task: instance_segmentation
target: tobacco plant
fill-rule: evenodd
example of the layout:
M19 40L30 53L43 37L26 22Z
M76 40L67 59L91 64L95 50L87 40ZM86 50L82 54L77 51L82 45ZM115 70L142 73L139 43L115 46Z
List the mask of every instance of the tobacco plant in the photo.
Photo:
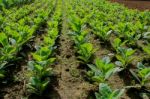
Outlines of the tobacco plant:
M125 69L127 69L128 65L136 58L133 56L132 56L135 52L136 51L131 48L126 48L120 47L118 48L118 52L116 56L116 58L119 60L114 63L119 66L120 66Z
M70 25L71 29L76 33L74 34L80 35L83 30L85 27L84 22L85 24L85 20L80 18L75 15L71 15L70 18Z
M45 90L47 87L50 81L50 77L52 74L52 68L49 67L49 65L53 63L54 59L47 59L49 60L37 62L31 61L28 62L29 70L31 71L30 73L31 77L30 77L28 85L27 83L27 88L30 93L34 93L38 95L42 95Z
M50 77L52 74L52 68L49 67L49 65L53 64L53 63L55 60L55 58L49 58L52 54L52 49L49 47L42 47L39 49L34 53L32 53L33 59L35 61L29 61L28 64L30 72L30 78L27 85L28 90L30 93L34 93L38 95L42 95L43 91L44 92L48 85L50 81Z
M137 65L138 71L138 75L141 80L140 84L142 85L140 86L143 86L149 83L150 81L150 67L147 67L141 63L138 63Z
M146 45L148 46L142 46L143 51L150 56L150 44Z
M49 57L52 53L52 47L46 46L47 47L42 47L34 53L32 53L33 59L37 61L43 61L49 58Z
M14 56L17 52L19 49L17 45L16 46L16 41L14 39L10 38L7 37L9 36L5 35L7 34L1 33L0 34L1 39L0 37L0 43L2 47L0 50L0 55L1 53L0 60L0 61L4 62L2 61L9 61L9 60L14 58Z
M116 66L112 63L111 62L110 58L108 57L104 57L103 59L99 59L97 58L95 62L95 65L88 65L91 70L88 72L88 76L91 77L92 80L98 82L104 82L110 78L110 76L111 76L115 73L121 70L120 69L119 67L114 67Z
M120 98L124 92L126 90L124 89L119 89L113 90L107 85L109 84L101 83L99 85L99 91L95 93L96 99L120 99Z
M77 49L80 48L81 45L89 41L86 40L88 40L87 37L88 36L79 35L77 35L73 37L73 39L75 43Z
M82 60L83 62L88 63L93 55L95 51L92 44L90 43L85 43L81 45L80 45L78 49L78 54L79 54L78 58Z
M110 34L114 31L110 30L110 28L109 27L101 26L96 28L99 30L97 30L96 35L102 39L104 41L108 41L110 36L112 35Z
M117 38L115 38L111 45L112 45L112 47L116 50L114 51L119 52L119 47L123 47L127 42L127 41L122 42L121 39Z

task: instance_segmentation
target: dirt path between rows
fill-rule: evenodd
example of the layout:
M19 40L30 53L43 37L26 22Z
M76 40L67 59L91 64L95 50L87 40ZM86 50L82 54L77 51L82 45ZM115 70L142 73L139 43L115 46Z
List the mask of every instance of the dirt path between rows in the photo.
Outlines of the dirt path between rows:
M117 2L121 4L124 4L126 7L134 9L143 10L150 10L150 1L146 0L109 0L112 2Z
M79 64L78 60L77 60L75 55L75 51L73 47L73 43L71 39L70 38L67 33L68 33L67 18L67 11L66 13L67 8L66 8L64 0L63 1L63 6L62 10L63 14L62 30L59 39L59 53L56 57L58 61L58 63L53 70L59 74L58 81L58 86L54 89L56 89L60 96L60 99L86 99L91 86L89 83L84 80L80 69L78 69Z

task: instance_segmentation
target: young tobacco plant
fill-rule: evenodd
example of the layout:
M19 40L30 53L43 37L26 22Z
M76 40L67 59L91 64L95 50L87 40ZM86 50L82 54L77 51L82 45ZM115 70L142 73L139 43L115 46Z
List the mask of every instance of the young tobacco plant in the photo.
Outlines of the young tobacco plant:
M114 63L118 66L120 66L124 69L127 69L127 67L135 58L136 57L132 56L135 52L136 51L130 48L126 48L120 47L118 49L119 52L117 53L116 58L119 60Z
M77 35L73 37L73 39L77 48L79 48L82 44L86 43L88 39L87 40L87 36L79 35Z
M127 42L127 41L122 42L121 39L117 38L115 38L113 42L111 44L113 48L114 48L116 52L119 52L119 47L123 47Z
M54 59L47 59L49 60L39 62L31 61L28 62L29 70L31 71L30 74L31 78L30 76L29 83L27 84L27 88L30 93L34 93L38 95L42 95L43 91L44 92L48 85L50 81L50 77L52 74L52 68L49 67L49 65L53 63Z
M77 34L80 34L84 26L83 26L85 22L85 20L80 18L75 15L71 15L70 18L70 26L73 31Z
M150 56L150 44L146 46L142 46L143 51Z
M95 64L96 65L89 65L91 64L88 65L91 70L91 71L88 72L88 76L91 77L92 80L101 83L99 82L104 82L111 76L115 73L120 71L120 68L118 67L114 67L116 66L112 63L111 62L110 58L109 57L105 57L102 59L98 59L97 57Z
M32 53L33 59L36 61L43 61L47 59L48 59L48 58L52 53L52 47L46 46L47 47L42 47L34 53Z
M4 33L0 33L0 44L4 47L8 45L9 45L8 38L8 36Z
M45 36L44 39L43 43L44 42L42 45L44 46L45 45L52 45L52 47L55 43L55 39L53 39L47 36Z
M28 66L29 66L30 74L30 79L27 85L27 87L30 93L34 93L38 95L42 95L43 91L45 91L45 90L47 87L50 81L50 77L52 73L52 68L49 67L49 65L51 65L55 60L55 58L50 58L48 57L52 54L52 50L51 47L47 46L43 47L42 47L39 49L34 53L32 53L32 54L34 61L29 61Z
M140 82L141 86L145 86L144 85L150 82L150 67L147 67L142 64L143 63L138 63L137 65L138 71L138 75L141 80Z
M85 43L81 45L80 45L78 49L78 51L79 57L77 57L86 63L87 63L91 60L90 59L94 53L95 51L92 44L90 43Z
M92 27L94 32L98 37L104 41L108 41L110 36L111 36L112 31L113 32L110 28L110 27L105 25L105 23L101 21L99 23L98 21L100 20L98 20L90 22L90 24ZM101 17L103 17L102 15Z
M9 60L14 58L14 54L20 49L18 48L15 40L11 38L7 38L9 37L5 34L4 33L0 33L0 43L2 46L2 48L0 50L0 55L1 53L0 60L3 61L9 61Z
M95 93L96 99L119 99L122 95L124 93L125 89L120 89L112 90L108 85L104 83L100 83L99 86L99 92L97 92Z

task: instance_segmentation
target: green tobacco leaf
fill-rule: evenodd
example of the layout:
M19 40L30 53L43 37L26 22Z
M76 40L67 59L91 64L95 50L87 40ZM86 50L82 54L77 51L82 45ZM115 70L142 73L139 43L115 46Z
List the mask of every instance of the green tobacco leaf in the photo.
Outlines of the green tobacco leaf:
M106 84L104 83L100 83L99 86L99 91L100 97L96 99L109 99L109 95L110 95L112 91L110 87Z
M35 63L34 68L35 70L40 73L43 69L43 66L36 64Z
M52 51L49 47L41 47L37 52L33 53L32 54L33 58L37 61L42 61L47 60L47 58L51 55Z
M108 71L105 75L105 80L107 80L113 73L114 75L114 70L112 69Z
M123 66L122 62L118 61L117 61L114 63L118 66Z
M93 50L93 45L90 43L86 43L82 45L81 44L81 48L86 48L87 51L90 52Z
M138 75L141 79L143 81L140 82L142 86L146 84L147 83L149 83L150 75L150 68L145 66L141 63L138 63L137 66L139 70L138 71Z
M104 65L106 64L103 62L104 61L97 58L95 63L98 68L102 70Z
M39 55L35 54L37 53L32 53L33 59L37 61L42 61L43 59L43 57Z
M55 63L53 62L57 59L55 58L51 58L47 60L47 64L50 65L53 63Z
M132 50L130 47L128 50L127 48L126 56L130 56L135 53L135 50Z
M8 38L6 34L2 33L0 33L0 43L4 46L2 47L9 45Z
M109 61L111 61L109 57L104 57L102 60L104 64L107 64L111 62Z
M113 92L109 98L110 99L119 99L125 91L125 89L121 89L121 90L118 89L114 91Z
M132 56L128 59L127 63L131 63L136 57Z
M138 62L137 67L139 69L144 69L146 67L140 62Z
M98 69L95 67L95 65L88 64L89 67L92 71L93 73L94 71L95 75L99 75L103 73Z
M148 78L150 75L150 68L145 68L141 70L140 69L139 73L141 77Z
M125 61L121 55L116 55L116 58L124 65L125 65Z
M150 55L150 45L146 46L143 46L142 48L144 51L145 52L149 55Z
M111 91L111 89L108 85L104 83L100 83L99 86L99 92L97 92L95 93L96 97L96 99L119 99L124 92L126 90L122 89L120 90L118 89L113 91L112 89Z
M50 82L46 80L42 82L42 85L40 90L43 91L46 89L49 83Z
M85 43L79 46L79 51L78 52L80 56L78 58L82 60L87 63L91 60L90 59L94 52L93 45L90 43Z
M45 45L49 45L53 46L55 42L55 40L50 38L51 37L44 37L44 43Z
M114 48L120 47L121 41L119 38L115 38L112 44Z

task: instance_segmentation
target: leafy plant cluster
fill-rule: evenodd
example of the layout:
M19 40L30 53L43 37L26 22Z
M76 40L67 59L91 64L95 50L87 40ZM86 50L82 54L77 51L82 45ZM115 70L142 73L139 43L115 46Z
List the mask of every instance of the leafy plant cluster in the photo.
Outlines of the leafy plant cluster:
M94 32L101 40L105 41L109 41L111 36L111 34L113 34L118 37L121 38L125 38L123 39L129 43L126 44L136 46L136 42L139 40L144 40L142 39L146 38L146 33L148 38L149 32L149 23L150 25L149 21L148 23L150 14L148 11L139 12L141 11L134 10L130 10L124 7L117 4L112 4L105 0L100 1L98 2L94 0L93 2L95 1L94 5L96 6L94 8L93 6L89 7L89 11L91 11L92 9L93 15L88 19L92 19L93 20L89 21L90 26L92 27ZM97 5L98 4L100 5Z
M70 17L70 26L73 32L71 33L70 33L75 43L75 47L77 51L78 55L79 54L78 58L84 62L86 63L90 62L93 55L95 51L95 49L94 49L92 44L88 42L88 35L89 29L88 31L85 24L86 20L87 19L82 18L84 19L82 19L75 14L72 14Z
M5 19L3 23L6 23L12 21L17 21L26 16L27 15L31 14L33 12L34 14L34 12L38 7L38 9L43 6L44 3L46 3L46 0L44 0L41 2L35 0L33 4L24 5L24 6L18 9L17 7L12 9L3 9L2 13L3 11L3 17L5 17Z
M95 62L95 65L91 64L88 64L88 65L90 69L87 74L88 74L89 79L97 83L99 83L99 91L95 93L96 99L119 99L121 97L125 90L125 88L121 89L112 90L107 83L107 79L108 81L110 77L114 75L113 74L117 73L123 70L119 67L118 67L112 63L111 62L110 58L107 56L106 56L101 59L97 58Z
M110 88L111 87L107 85L109 84L101 83L99 85L99 91L95 93L96 99L120 99L120 98L124 92L126 90L124 89L119 89L113 90Z
M33 36L33 35L40 26L47 20L50 10L52 9L50 5L50 8L46 10L42 9L37 9L34 14L33 17L29 16L27 16L24 18L20 19L20 21L18 22L10 22L4 29L0 34L1 38L0 39L0 71L0 75L2 75L1 78L4 78L5 76L5 72L7 65L9 62L17 59L16 54L21 50L22 46L28 42ZM49 7L50 1L47 5L43 6L43 8L45 8ZM20 23L23 21L25 23ZM26 24L27 23L29 24Z
M24 6L18 9L19 8L10 9L12 10L4 9L3 8L2 14L0 16L1 21L0 22L0 31L3 31L4 28L8 26L8 24L16 23L22 21L22 19L23 19L28 15L32 15L30 14L34 15L37 13L35 12L38 7L38 9L42 7L43 7L44 3L45 5L46 0L41 1L43 2L35 1L34 3L34 7L33 4L27 5Z
M128 48L122 47L125 45L126 41L122 42L121 41L119 38L116 38L112 43L112 45L116 52L117 52L116 57L119 60L115 62L115 64L124 70L125 69L130 70L130 66L132 61L137 58L134 56L133 55L135 52L136 51L130 48ZM150 78L150 70L148 65L148 67L144 65L140 62L138 62L137 65L136 72L133 72L131 69L131 74L135 77L138 82L139 80L139 82L141 86L145 86L148 82L149 84ZM148 53L148 47L143 47L143 50Z
M130 71L132 66L132 61L136 59L135 54L136 50L132 49L132 47L137 47L137 43L142 40L148 44L146 46L142 46L142 48L146 53L150 55L149 49L150 49L149 45L150 17L150 12L148 11L143 11L143 12L136 10L130 10L125 7L121 6L117 3L113 4L109 2L106 0L96 1L98 0L90 0L85 2L84 0L76 1L74 0L69 4L73 6L68 10L72 10L71 14L75 13L80 17L86 19L84 23L88 23L89 27L92 28L93 32L100 40L106 44L106 43L110 42L115 53L115 57L117 60L114 66L114 64L110 63L110 59L107 57L102 58L104 59L96 59L95 65L88 65L91 70L88 73L88 75L92 81L95 81L103 84L100 84L99 92L97 93L96 94L96 98L99 99L119 99L119 98L122 94L124 89L117 91L119 90L113 90L115 91L110 90L110 89L107 84L104 84L111 75L117 72L120 72L124 70L127 70L131 72L132 76L135 76L138 80L140 84L141 88L149 83L149 79L150 75L149 66L142 66L142 63L138 63L138 65L135 73ZM139 64L141 65L139 69Z
M0 0L0 10L4 8L9 8L13 6L21 6L23 4L30 3L34 1L35 0Z
M116 55L115 56L118 61L116 61L116 65L119 66L120 66L124 69L128 69L129 65L131 64L134 59L136 59L135 56L132 55L134 54L136 50L131 49L133 48L128 48L125 46L127 42L127 41L122 42L120 38L116 38L112 41L114 42L111 42L111 44L113 48L116 53Z
M138 70L137 71L137 76L139 77L141 86L145 86L146 84L150 83L150 67L148 66L146 66L139 62L137 65Z
M33 60L28 62L29 69L30 75L29 73L30 79L28 81L27 88L30 93L33 93L38 95L42 95L44 91L45 91L49 84L51 80L50 76L51 77L53 73L52 67L51 69L50 65L52 65L54 63L55 59L53 53L53 52L55 48L55 42L59 34L59 23L61 20L62 13L61 12L61 4L60 0L58 2L58 4L56 10L54 13L54 14L51 19L47 21L47 26L48 24L47 30L47 34L45 35L44 36L43 42L40 44L36 51L37 52L32 53Z
M91 70L88 72L88 76L94 81L100 83L106 82L111 76L117 72L121 71L121 69L120 68L116 66L112 63L111 62L110 58L106 56L107 57L105 57L101 59L97 58L95 62L95 65L91 64L88 65Z

